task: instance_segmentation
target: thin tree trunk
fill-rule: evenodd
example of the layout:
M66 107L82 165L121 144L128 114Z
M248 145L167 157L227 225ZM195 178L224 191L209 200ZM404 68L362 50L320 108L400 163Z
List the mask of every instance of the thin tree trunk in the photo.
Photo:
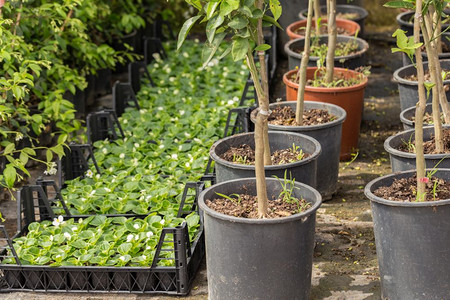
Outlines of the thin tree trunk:
M314 12L315 24L315 28L316 36L318 36L322 34L322 30L320 26L319 26L320 24L322 15L320 7L320 1L318 0L313 0L314 2ZM309 5L308 10L308 16L311 9Z
M307 24L305 34L304 51L302 55L301 64L298 72L297 77L299 81L299 85L297 95L296 120L297 125L302 126L303 124L304 97L305 88L306 84L306 76L307 66L309 61L310 49L310 42L312 22L312 13L313 3L319 2L316 0L309 0L307 20Z
M417 66L418 83L419 101L416 105L415 120L415 141L416 157L417 179L417 200L426 196L425 191L425 182L421 179L425 177L425 162L423 144L423 119L426 106L426 99L424 83L424 71L420 46L415 51ZM416 11L414 21L414 43L420 43L420 25L422 18L422 0L416 0Z
M435 83L434 87L432 88L433 92L432 104L433 118L435 138L435 142L436 152L442 153L444 149L443 136L442 125L440 117L439 100L439 90L444 88L440 86L439 81L440 73L438 73L436 65L436 61L434 58L437 54L436 44L436 40L432 40L433 35L429 33L433 31L431 13L423 16L424 22L422 33L425 43L425 45L428 57L429 57L428 66L432 82Z
M326 69L325 82L330 84L333 80L334 74L334 63L337 31L336 26L336 0L329 0L329 4L328 27L328 49L326 61Z

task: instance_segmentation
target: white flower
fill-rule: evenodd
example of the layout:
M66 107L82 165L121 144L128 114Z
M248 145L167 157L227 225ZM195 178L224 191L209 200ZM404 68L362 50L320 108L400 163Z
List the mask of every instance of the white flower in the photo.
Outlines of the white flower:
M127 242L128 242L132 241L134 237L133 234L131 234L127 236Z
M161 149L163 149L165 147L164 144L162 144L158 147Z
M157 110L162 111L165 109L162 107L158 107Z
M175 160L178 159L178 155L177 154L173 154L172 153L171 158Z
M102 151L105 155L106 154L108 153L108 150L105 148L103 148Z
M120 256L119 258L121 261L125 261L125 257L124 256Z
M230 100L226 103L229 105L233 105L234 103L234 101L232 100Z
M169 77L169 81L172 82L174 82L176 78L174 77Z
M135 240L139 240L139 235L136 235L135 238Z
M281 102L282 100L282 98L278 98L277 97L276 102Z
M89 195L89 196L93 196L96 192L96 190L92 190Z
M186 52L183 52L182 56L183 54L183 57L188 58L189 56L190 55Z
M82 203L83 202L86 202L87 199L85 198L81 198Z
M72 229L72 231L77 231L78 229L78 227L77 226L73 226Z
M137 223L136 223L132 226L136 229L139 229L140 227L141 226Z
M190 138L191 137L190 133L186 132L184 132L185 137Z
M158 62L162 60L160 54L156 52L152 54L152 55L155 60L156 61ZM156 65L158 64L154 64ZM155 66L157 67L159 66Z
M45 171L44 172L45 175L55 175L57 172L56 166L57 166L55 162L53 162L47 167L49 168Z
M95 177L96 179L100 179L100 174L96 174Z
M232 100L235 102L239 102L240 99L238 98L240 97L234 96Z
M109 193L110 191L111 193L111 189L107 188L104 188L105 191Z
M49 236L51 242L52 241L54 240L54 236L52 235Z
M71 235L67 232L65 232L64 235L65 238L70 239L71 237Z
M152 247L148 246L147 245L146 250L150 250L151 248Z
M244 71L240 71L240 75L245 75L246 72Z
M58 218L55 218L52 223L53 225L57 227L62 224L64 223L64 219L63 216L58 216Z
M148 167L150 169L152 169L153 166L151 162Z
M19 132L16 133L15 141L19 141L23 139L23 134Z
M146 233L146 236L149 238L153 236L154 235L153 232L150 231Z
M86 177L92 178L93 177L93 173L92 170L88 170L86 173Z
M134 158L133 160L133 164L134 166L138 166L139 164L139 162L137 158Z
M180 110L180 114L181 116L185 114L185 111L184 110Z
M140 114L143 114L147 112L147 110L145 109L141 109L139 110Z
M123 124L127 124L128 122L127 118L126 120L125 118L123 121Z
M160 222L161 225L164 225L165 224L165 220L163 218Z
M124 159L125 157L125 153L121 153L119 156L120 159Z
M185 165L188 169L190 167L190 163L188 162L186 162Z
M134 143L134 145L137 149L138 148L140 147L139 143Z
M177 89L175 89L173 93L174 95L178 95L179 94L179 90Z
M111 167L109 168L108 169L109 172L113 172L115 170Z
M194 138L194 141L197 143L202 143L202 141L200 139L196 138Z
M145 261L147 259L146 255L142 255L142 257Z

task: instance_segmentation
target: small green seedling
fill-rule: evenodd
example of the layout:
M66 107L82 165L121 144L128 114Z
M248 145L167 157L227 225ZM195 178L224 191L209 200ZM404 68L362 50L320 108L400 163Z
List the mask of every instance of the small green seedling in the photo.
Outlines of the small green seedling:
M240 195L238 194L232 194L229 196L216 192L217 195L231 201L232 202L239 206L241 205L241 200L242 200ZM235 197L237 198L233 198L233 196Z

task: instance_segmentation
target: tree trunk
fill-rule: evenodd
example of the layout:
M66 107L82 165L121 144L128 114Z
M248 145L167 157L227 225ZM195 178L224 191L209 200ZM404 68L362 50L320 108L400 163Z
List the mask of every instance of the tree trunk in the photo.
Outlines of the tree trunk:
M333 80L334 74L334 63L337 31L336 26L336 0L328 0L329 5L328 26L328 49L326 61L326 69L325 82L330 84Z
M426 106L426 99L424 83L424 71L420 46L415 51L417 66L418 83L419 101L416 105L415 122L415 141L416 157L417 179L417 191L416 200L425 200L425 182L421 179L425 177L425 162L423 144L423 119ZM422 17L422 0L416 0L416 11L414 21L414 43L420 43L420 25Z
M306 84L306 76L307 66L309 61L310 49L310 42L312 22L312 13L313 3L320 2L316 0L309 0L307 20L307 24L305 34L304 52L303 53L300 67L298 72L297 77L299 81L299 85L297 95L296 121L297 125L302 126L303 124L304 97L304 93Z
M314 9L315 27L316 36L318 36L322 34L322 29L320 25L322 15L320 7L320 1L318 0L313 0L314 2ZM309 13L312 9L309 5L308 7L308 15L309 17ZM308 16L307 18L309 18Z
M425 43L427 54L429 58L428 64L431 80L435 84L433 88L433 95L432 104L433 118L435 137L436 152L442 153L444 149L443 136L442 125L440 117L439 101L440 89L444 89L439 83L440 74L437 69L435 57L437 57L436 40L432 40L433 34L429 34L433 32L431 12L428 14L423 16L425 23L423 27L422 33Z

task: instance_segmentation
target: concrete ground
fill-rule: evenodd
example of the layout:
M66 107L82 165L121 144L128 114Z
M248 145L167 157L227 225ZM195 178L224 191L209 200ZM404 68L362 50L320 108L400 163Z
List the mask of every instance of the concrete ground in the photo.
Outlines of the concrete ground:
M384 139L402 129L398 116L400 112L397 87L392 81L392 72L401 65L401 56L389 53L392 45L388 34L375 34L367 37L371 47L368 56L368 64L373 66L365 96L364 114L360 137L360 147L353 161L340 163L339 189L332 199L324 203L318 212L314 258L311 299L380 299L380 286L371 217L370 204L363 194L364 187L369 181L381 175L390 173L389 158L383 147ZM170 300L178 297L124 294L81 294L16 292L12 293L0 294L0 299L11 300L28 299L56 300L63 299L78 300L85 299L94 300L112 299L116 300L147 299ZM207 299L206 263L203 261L188 297L182 299ZM8 227L14 227L16 210L15 201L2 201L0 205L0 210L6 215ZM274 89L274 100L284 94L284 86L280 77L287 69L287 61L281 59Z

